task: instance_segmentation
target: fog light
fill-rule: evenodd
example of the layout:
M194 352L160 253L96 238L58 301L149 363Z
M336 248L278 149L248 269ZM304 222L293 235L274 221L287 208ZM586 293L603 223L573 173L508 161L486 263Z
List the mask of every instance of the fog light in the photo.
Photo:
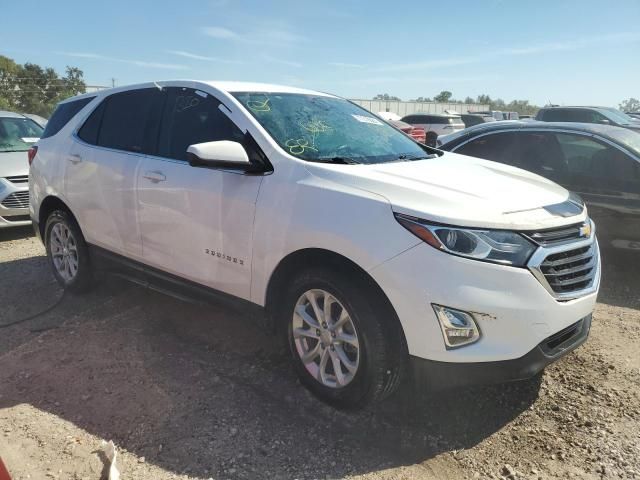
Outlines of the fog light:
M432 304L440 325L447 348L454 348L470 344L476 342L480 337L480 332L472 314L459 310L434 304Z

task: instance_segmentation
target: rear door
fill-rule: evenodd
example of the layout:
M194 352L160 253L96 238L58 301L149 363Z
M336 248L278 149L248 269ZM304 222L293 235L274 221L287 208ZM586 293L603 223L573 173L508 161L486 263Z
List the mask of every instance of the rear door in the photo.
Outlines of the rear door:
M251 265L253 246L253 226L256 200L263 176L249 175L234 171L189 166L186 152L188 145L219 140L244 141L244 135L220 109L220 101L208 93L188 88L166 88L167 96L156 153L144 157L138 175L138 207L144 262L153 267L212 288L246 299L250 298Z
M65 179L65 190L71 208L77 216L88 242L122 255L136 259L141 259L142 250L137 218L136 183L138 167L157 136L161 105L164 93L155 88L126 91L109 96L97 106L78 131L69 155Z

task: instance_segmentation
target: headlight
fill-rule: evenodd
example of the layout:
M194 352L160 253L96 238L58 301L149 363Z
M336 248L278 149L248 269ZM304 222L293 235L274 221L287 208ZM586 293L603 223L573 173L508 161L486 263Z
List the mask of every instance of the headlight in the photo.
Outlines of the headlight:
M537 247L518 233L508 231L479 229L468 229L432 224L417 218L400 214L394 214L400 224L419 238L435 248L459 256L496 263L521 267L525 266L530 257Z

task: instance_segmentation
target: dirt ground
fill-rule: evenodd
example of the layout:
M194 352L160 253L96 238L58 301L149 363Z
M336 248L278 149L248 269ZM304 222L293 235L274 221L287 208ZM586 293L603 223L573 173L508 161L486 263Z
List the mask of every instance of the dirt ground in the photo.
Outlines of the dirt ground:
M85 296L62 295L49 270L42 245L26 229L0 232L0 452L14 479L106 479L106 461L100 442L112 439L117 446L122 480L136 479L355 478L369 479L584 478L640 478L640 257L605 255L603 284L589 342L529 382L428 395L409 385L381 406L359 413L339 412L317 401L299 385L277 343L258 325L222 307L182 302L112 277L102 281L96 290Z

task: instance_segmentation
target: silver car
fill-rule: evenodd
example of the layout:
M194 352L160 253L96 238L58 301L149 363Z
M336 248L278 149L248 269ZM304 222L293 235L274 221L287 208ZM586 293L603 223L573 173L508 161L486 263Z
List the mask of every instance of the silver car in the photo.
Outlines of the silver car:
M42 134L43 128L33 120L23 115L5 111L0 111L0 228L15 226L26 225L30 224L29 209L29 202L28 179L29 174L28 151L32 144L36 142Z

